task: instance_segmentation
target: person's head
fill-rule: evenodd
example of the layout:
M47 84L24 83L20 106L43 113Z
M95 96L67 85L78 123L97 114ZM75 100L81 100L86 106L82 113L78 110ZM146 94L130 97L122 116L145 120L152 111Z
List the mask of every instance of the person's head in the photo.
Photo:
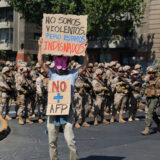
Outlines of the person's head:
M134 68L136 70L140 73L142 68L143 67L139 64L136 64Z
M58 71L56 72L59 74L66 74L68 70L69 57L65 56L55 56L53 57L55 64L54 69Z
M137 70L133 70L131 74L133 78L134 77L136 80L138 77L139 72Z
M97 78L100 79L101 79L103 75L103 71L101 69L97 69L95 73Z
M122 68L124 67L120 67L118 71L118 73L120 77L124 77L125 73L124 69Z
M104 64L103 63L99 63L98 66L98 68L102 70L103 72L104 70Z
M27 67L24 67L22 73L23 71L23 75L26 77L30 76L29 75L29 71Z
M111 61L110 64L110 68L113 70L117 69L116 68L116 62L115 61Z
M91 63L89 63L88 66L88 68L87 68L90 73L91 73L93 68L93 64Z
M2 74L7 75L5 76L9 76L10 72L10 71L9 67L4 67L2 70Z
M41 72L41 67L38 62L35 67L38 72Z
M154 79L156 76L157 71L154 67L150 67L148 70L148 74L150 78L150 79Z
M13 71L14 69L14 65L11 61L9 65L10 71Z

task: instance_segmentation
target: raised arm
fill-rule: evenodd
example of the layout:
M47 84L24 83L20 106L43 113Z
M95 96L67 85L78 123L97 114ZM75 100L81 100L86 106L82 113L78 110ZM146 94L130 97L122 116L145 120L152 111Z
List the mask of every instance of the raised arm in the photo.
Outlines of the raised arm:
M39 45L38 54L38 62L40 66L44 69L47 74L48 74L50 69L49 68L43 61L42 52L41 54L42 50L42 48L41 50L42 46L43 40L41 36L40 39L38 41L38 47Z
M87 51L83 60L83 64L82 67L79 68L78 72L79 76L83 71L87 69L88 64L89 60L88 54ZM88 46L88 42L86 42L86 46Z

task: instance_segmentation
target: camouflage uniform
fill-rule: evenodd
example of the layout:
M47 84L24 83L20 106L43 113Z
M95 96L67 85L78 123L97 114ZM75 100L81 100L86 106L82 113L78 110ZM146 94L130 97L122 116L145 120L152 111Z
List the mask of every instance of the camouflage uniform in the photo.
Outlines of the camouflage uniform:
M9 111L10 107L9 103L10 97L10 92L12 89L10 85L11 83L11 78L8 73L8 75L6 75L6 72L10 72L10 71L9 67L5 67L2 69L2 73L0 77L0 93L1 97L0 104L1 102L0 107L0 115L1 117L5 107L6 110L5 117L5 119L9 120L13 119L12 118L8 116Z
M123 118L123 114L124 108L126 104L128 96L129 90L129 86L125 84L124 80L128 82L129 84L129 80L123 76L120 76L120 73L124 73L124 71L122 67L120 67L119 70L119 77L114 78L114 80L112 82L112 90L115 90L114 101L114 105L112 110L112 114L111 121L109 122L114 122L116 113L117 113L118 109L120 109L119 120L120 123L124 123L126 122Z
M23 112L25 112L25 117L26 123L32 124L33 122L29 120L29 116L31 111L31 99L32 93L28 93L32 90L31 89L32 88L33 89L33 85L32 81L29 76L25 77L24 74L24 73L28 73L29 75L28 70L26 66L24 69L23 67L23 73L22 75L18 77L17 81L16 86L18 92L18 96L17 99L19 107L18 110L17 114L19 117L19 121L18 123L23 125L24 123L23 118L22 120ZM31 88L28 88L30 87L31 87Z
M82 126L90 126L86 121L86 117L88 114L91 108L91 104L90 106L88 99L89 101L89 94L86 90L88 87L89 89L89 87L88 83L85 82L85 78L84 75L81 75L77 78L75 86L77 91L78 91L79 94L82 98L82 108L81 112L82 120ZM79 95L76 95L77 97L75 97L77 101L78 96ZM77 104L78 106L79 108L79 104Z
M102 70L98 69L97 69L95 73L94 78L92 82L93 89L95 93L96 99L95 97L94 108L95 106L94 113L94 125L98 125L98 116L99 114L101 118L101 122L104 123L108 124L109 122L104 119L104 115L105 99L105 91L109 91L108 90L104 85L104 83L103 83L101 78L97 78L101 75L101 77L103 73Z
M157 115L156 110L158 103L160 95L160 78L158 77L156 77L156 70L152 67L148 69L149 79L146 83L145 95L147 98L147 106L146 111L145 126L145 130L141 132L144 135L146 135L150 133L150 128L153 122L153 121L157 124L158 128L158 131L160 131L160 120L159 120Z

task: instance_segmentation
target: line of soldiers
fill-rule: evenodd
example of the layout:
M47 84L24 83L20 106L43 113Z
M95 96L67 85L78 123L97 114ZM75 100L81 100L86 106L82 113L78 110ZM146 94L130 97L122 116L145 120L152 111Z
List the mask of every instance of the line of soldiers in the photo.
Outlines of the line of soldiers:
M109 63L94 63L96 64L89 63L87 70L82 72L79 76L76 82L75 87L73 104L74 108L75 116L75 127L80 129L81 125L85 127L89 127L90 125L86 120L87 117L94 117L94 125L98 125L99 122L98 119L100 116L101 123L109 124L115 122L115 116L119 114L118 122L122 123L126 122L123 117L123 112L128 112L128 121L139 120L136 116L138 108L141 103L141 99L144 95L147 99L147 104L145 109L146 117L146 125L145 129L141 134L149 134L149 129L154 119L160 131L158 118L156 111L159 102L160 90L159 73L154 65L147 68L147 74L145 75L142 74L142 65L136 64L132 69L129 65L123 66L113 60ZM16 65L12 62L7 62L5 67L2 70L0 77L0 117L5 109L5 119L10 120L12 118L8 115L10 108L10 104L15 102L16 106L16 112L19 125L20 124L28 123L32 124L31 118L35 118L35 112L36 106L38 109L38 122L43 124L43 116L45 113L47 102L47 90L48 80L47 76L45 72L38 63L34 66L28 67L27 63L22 63L16 72L14 69ZM77 62L71 61L69 64L69 69L75 69L81 67ZM49 67L53 68L55 64L48 61L46 63ZM104 117L109 114L111 114L111 118L108 122ZM152 101L153 97L156 99Z
M45 109L47 104L47 92L48 80L47 75L43 69L42 70L38 62L34 68L34 69L28 66L25 62L21 64L17 71L15 71L15 64L12 62L7 62L5 67L2 70L2 72L0 76L0 115L2 118L4 109L5 111L4 119L8 120L12 120L12 118L8 115L9 113L10 108L11 104L15 104L16 117L18 120L18 124L22 125L26 123L31 124L34 122L29 119L34 118L35 118L35 110L37 106L38 108L38 121L39 123L43 123L43 114L45 113Z
M146 118L146 127L142 134L149 134L149 129L154 119L158 127L158 131L160 131L160 123L158 117L156 113L156 109L158 105L160 94L160 78L159 73L156 66L151 66L146 69L147 74L145 75L142 74L142 65L137 64L132 68L127 65L122 67L119 63L113 61L109 63L94 63L96 64L89 63L88 69L81 74L76 81L76 85L74 97L75 119L75 127L80 129L81 125L87 127L91 125L86 122L86 116L94 117L94 125L98 125L98 117L100 117L102 123L108 124L115 122L115 117L118 113L119 115L118 123L124 123L126 122L123 117L123 112L128 112L128 121L139 120L136 116L138 110L141 111L138 106L146 105L142 101L142 97L146 97L147 101L147 104L145 108ZM111 115L110 121L108 121L103 117L108 114L109 112ZM72 68L78 68L80 64L74 64ZM80 126L79 119L83 119ZM150 91L153 95L148 95ZM151 99L155 99L153 103Z

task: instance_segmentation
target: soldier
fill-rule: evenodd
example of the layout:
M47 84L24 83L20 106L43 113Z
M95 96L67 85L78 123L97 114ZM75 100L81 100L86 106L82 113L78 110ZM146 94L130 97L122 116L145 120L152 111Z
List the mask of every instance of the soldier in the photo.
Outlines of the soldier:
M129 108L129 117L128 121L139 120L139 118L136 118L137 108L138 108L137 104L138 106L138 102L140 98L141 83L138 81L138 76L139 72L135 70L133 70L131 74L131 81L132 85L134 88L134 89L131 94L130 101L129 101L131 106Z
M12 118L8 115L9 113L9 103L10 95L12 91L11 81L11 77L8 75L10 75L10 71L9 67L4 67L2 70L2 75L0 77L0 93L1 97L0 112L0 117L2 117L2 115L4 108L6 109L5 118L7 120L12 120Z
M27 68L28 67L24 67L22 73L24 73L20 76L19 76L17 81L16 86L18 93L18 100L19 108L17 113L19 121L17 122L21 125L25 124L24 123L24 121L22 117L23 116L23 112L25 112L24 119L25 117L25 122L29 124L33 124L33 122L29 120L29 116L31 108L31 98L33 94L34 93L31 93L33 89L33 84L29 76L29 72Z
M125 107L127 100L129 91L129 87L127 83L126 85L126 82L129 83L129 80L125 77L125 73L123 67L120 67L119 70L118 76L119 74L119 76L113 79L112 84L112 90L115 90L114 101L114 105L112 111L112 116L110 121L112 124L115 120L115 116L118 110L119 108L120 110L119 119L119 123L123 123L127 122L123 119L124 106Z
M88 87L87 90L88 94L89 92L88 97L89 105L92 106L91 111L90 109L89 117L94 117L92 113L93 112L94 112L93 102L95 98L94 95L93 89L92 86L93 72L93 65L94 64L90 63L89 62L86 74L86 76L85 76L87 80L90 85L89 89Z
M141 132L142 135L146 135L150 134L150 128L154 120L154 122L155 122L157 126L157 130L160 131L160 120L159 120L157 115L156 110L160 95L160 77L156 77L156 75L157 71L152 67L151 66L148 70L148 73L149 77L148 81L146 81L145 95L147 99L147 107L145 121L145 130Z
M86 118L88 115L91 109L91 105L89 103L89 94L87 90L87 89L91 87L89 85L86 81L85 74L86 76L86 72L85 70L80 74L82 75L79 75L77 80L76 81L75 87L76 87L75 89L77 90L79 94L82 98L82 107L81 111L82 121L82 126L87 127L88 127L90 126L91 125L86 122ZM78 127L77 116L76 117L76 121L75 125L76 123L75 127Z
M42 115L43 116L42 114L44 110L44 108L42 108L46 105L45 102L45 97L47 93L46 89L43 82L46 77L45 71L42 69L41 70L41 74L36 80L36 92L37 96L38 110L38 121L39 123L43 123L43 119Z
M102 80L102 77L103 73L101 69L97 69L95 73L94 78L92 82L93 89L95 93L96 99L95 97L94 108L95 106L94 113L94 125L98 125L98 116L99 114L101 118L101 122L104 123L108 124L109 123L108 121L104 119L104 115L105 99L105 91L109 91L108 90L105 86Z

